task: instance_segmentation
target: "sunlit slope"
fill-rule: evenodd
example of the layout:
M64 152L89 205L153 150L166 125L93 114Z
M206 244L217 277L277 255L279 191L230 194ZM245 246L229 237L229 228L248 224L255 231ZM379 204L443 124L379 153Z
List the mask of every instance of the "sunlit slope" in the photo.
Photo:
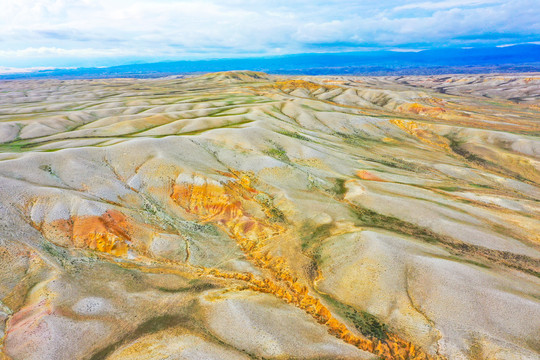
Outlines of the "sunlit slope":
M460 94L456 84L451 96L391 78L304 77L292 79L251 72L227 72L183 79L34 81L0 83L0 319L1 355L9 359L246 359L250 358L431 359L536 359L540 351L540 170L540 110L535 102L520 104L502 99L492 99Z

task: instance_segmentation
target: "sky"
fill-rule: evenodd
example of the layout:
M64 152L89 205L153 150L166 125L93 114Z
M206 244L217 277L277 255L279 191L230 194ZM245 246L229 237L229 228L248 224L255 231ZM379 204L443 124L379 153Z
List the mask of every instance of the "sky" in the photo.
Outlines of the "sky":
M367 51L374 50L416 51L429 48L500 46L524 43L540 43L540 8L538 0L468 0L426 1L388 0L366 1L344 0L268 0L264 1L234 0L30 0L1 0L0 23L0 68L105 66L129 63L174 60L263 56L313 52Z

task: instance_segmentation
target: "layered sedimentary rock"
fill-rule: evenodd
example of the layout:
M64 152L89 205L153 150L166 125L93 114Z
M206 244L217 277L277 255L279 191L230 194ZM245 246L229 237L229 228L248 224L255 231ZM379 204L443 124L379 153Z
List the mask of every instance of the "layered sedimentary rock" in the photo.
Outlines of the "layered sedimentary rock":
M0 109L0 356L9 359L307 358L374 359L535 359L540 351L540 272L539 109L530 88L537 78L512 77L510 82L526 92L527 99L508 100L490 87L498 78L482 76L483 91L478 80L447 78L444 83L450 95L438 92L441 79L325 77L283 78L248 72L229 72L182 79L3 82Z

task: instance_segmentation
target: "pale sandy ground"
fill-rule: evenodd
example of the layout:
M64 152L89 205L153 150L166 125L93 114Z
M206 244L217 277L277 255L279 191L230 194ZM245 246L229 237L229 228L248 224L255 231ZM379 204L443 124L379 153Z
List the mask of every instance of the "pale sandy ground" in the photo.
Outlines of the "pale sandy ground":
M290 272L353 333L364 333L342 309L370 312L391 332L433 354L450 359L539 359L540 351L540 78L536 75L356 78L338 77L307 77L297 81L255 73L217 73L196 78L140 80L131 79L10 81L0 83L0 357L8 359L371 359L375 356L341 340L302 309L271 294L250 290L243 281L202 276L197 270L203 268L272 278L275 269L258 266L219 222L181 208L173 198L174 186L188 182L229 186L231 172L249 180L252 194L241 199L245 218L265 219L282 232L266 241L263 250L283 260ZM129 234L115 233L128 242L126 254L106 254L77 240L77 234L58 225L104 214L116 210L131 220ZM150 270L164 263L181 270L169 272ZM97 233L111 224L99 222L91 231Z

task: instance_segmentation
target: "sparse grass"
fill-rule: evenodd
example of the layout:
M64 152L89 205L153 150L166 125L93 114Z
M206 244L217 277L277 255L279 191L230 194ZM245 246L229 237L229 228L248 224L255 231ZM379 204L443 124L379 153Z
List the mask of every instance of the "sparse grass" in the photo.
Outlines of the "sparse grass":
M57 174L54 171L51 166L47 164L48 165L41 165L39 168L44 171L48 173L52 176L56 178L59 178Z
M280 134L284 135L301 140L306 141L311 141L310 139L296 132L288 131L282 130L284 131L279 131Z
M67 270L74 271L73 260L67 250L53 243L48 241L44 241L41 245L41 247L45 253L49 254L54 260L58 262L60 266ZM89 259L87 256L87 260Z
M327 181L316 183L313 180L310 184L310 189L316 189L321 190L335 198L341 201L346 192L345 183L347 179L343 178L333 178Z
M12 142L0 144L0 152L8 152L17 153L25 151L25 147L28 145L24 143L19 141L14 141Z
M112 353L123 345L146 334L156 333L165 329L174 327L180 324L188 324L193 319L186 315L161 315L152 318L144 322L131 332L126 332L119 340L108 345L94 353L89 359L92 360L97 360L106 359ZM186 308L186 313L189 309L195 314L195 306L191 303Z
M41 247L46 252L52 256L58 259L62 259L67 260L68 256L67 251L49 242L44 242Z
M436 243L448 241L438 234L430 230L399 219L395 217L381 214L369 209L356 205L352 205L354 213L362 225L379 228L411 236L429 243L436 244Z
M428 169L424 166L418 165L412 162L407 161L402 159L391 157L393 158L387 159L376 159L372 158L362 157L364 160L381 164L390 167L403 170L415 172L424 172Z
M343 198L347 190L346 191L345 185L346 179L340 178L335 178L334 181L334 186L329 190L339 198Z
M457 255L466 256L480 257L492 262L496 263L525 272L540 278L540 261L521 254L515 254L510 252L490 249L485 247L469 244L453 238L433 232L433 231L399 219L391 216L384 215L356 205L351 205L356 216L362 225L383 229L413 237L431 244L439 244ZM459 257L461 261L467 262L478 266L485 267L485 265L470 259Z
M540 260L529 257L525 255L513 253L506 251L495 250L461 242L454 242L445 244L459 255L473 255L480 256L492 262L504 265L508 267L516 269L540 278Z
M216 288L214 284L204 281L200 279L193 279L189 281L189 286L186 286L177 288L173 288L157 287L157 290L168 293L193 292L199 292L208 290Z
M238 122L234 122L229 124L220 125L215 127L211 127L203 129L191 131L189 132L182 132L175 135L177 136L187 136L198 135L206 132L212 130L216 129L235 128L252 122L253 120L244 119L244 120ZM168 135L163 135L160 137L164 137L174 135L176 134L166 134Z
M269 156L279 160L286 163L291 163L290 159L287 155L286 151L281 147L277 145L275 145L275 147L263 151L265 154Z
M490 162L466 150L462 147L463 142L459 142L452 138L450 138L450 148L457 154L463 157L467 160L478 165L482 166L486 166L490 165Z
M153 216L157 216L158 215L158 211L156 207L151 203L148 201L144 201L143 208L143 209L149 213Z
M365 311L361 310L360 311L349 305L343 303L326 294L321 294L325 301L341 316L349 320L360 333L365 336L371 338L376 338L382 340L387 339L388 326L377 319L377 317Z
M459 187L453 186L438 186L437 189L449 192L453 192L461 190Z
M285 222L285 216L283 212L274 206L273 206L269 208L270 215L271 213L270 220L272 222L281 222L281 223Z
M469 259L459 257L455 256L450 256L449 258L452 260L465 263L471 264L482 268L489 269L491 268L487 265L483 263Z
M368 146L374 142L378 142L376 140L371 137L366 133L360 133L356 132L352 134L344 133L341 132L337 132L333 135L341 137L344 141L346 143L350 145L363 147Z
M331 224L327 224L316 226L311 222L307 222L302 225L300 229L301 237L301 246L303 251L313 250L319 245L321 241L330 236L330 231L333 225Z
M287 221L286 220L284 213L275 206L273 202L273 198L265 194L258 194L253 198L261 205L267 210L270 222L279 222L283 223Z
M387 338L386 332L387 328L386 324L379 322L377 318L371 314L365 311L359 311L349 306L343 305L349 307L345 312L345 316L352 322L356 329L362 333L363 335L377 338L383 340Z
M478 188L493 189L493 187L489 185L483 184L478 184L472 183L474 184L470 184L470 186Z
M467 160L469 162L479 167L493 171L497 173L512 177L522 182L535 184L535 183L522 175L516 172L504 167L500 164L494 162L483 158L463 148L464 141L459 141L452 137L447 137L450 141L450 147L453 152Z

